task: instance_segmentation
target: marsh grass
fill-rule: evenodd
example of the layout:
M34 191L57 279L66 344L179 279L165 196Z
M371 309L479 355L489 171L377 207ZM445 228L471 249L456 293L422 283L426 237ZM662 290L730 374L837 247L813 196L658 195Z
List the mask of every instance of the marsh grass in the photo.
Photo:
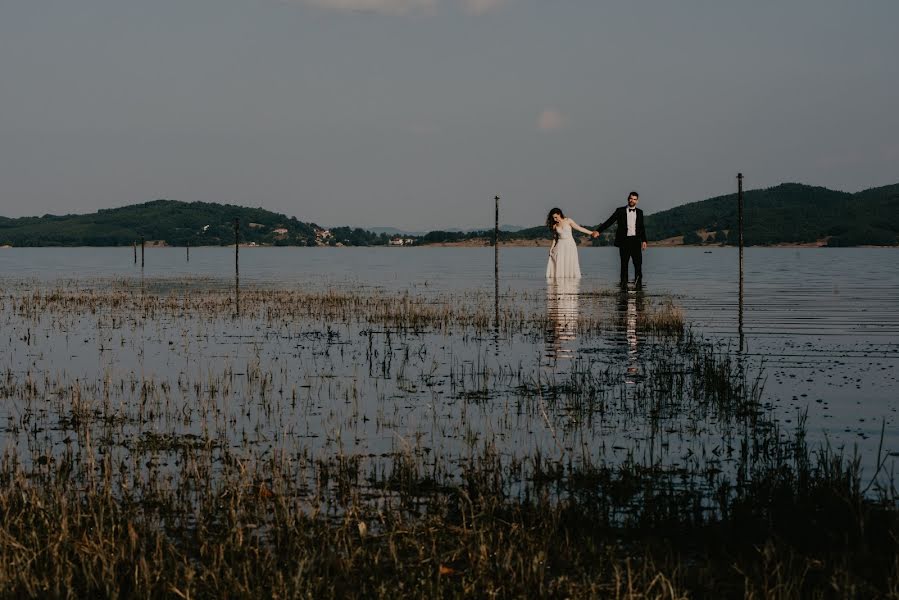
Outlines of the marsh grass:
M220 469L211 469L209 452L181 448L199 466L173 486L161 483L154 474L117 465L99 455L68 457L40 468L26 469L7 454L0 475L0 511L5 516L0 534L0 587L6 597L259 597L334 597L447 596L668 598L741 596L778 597L868 597L895 594L897 582L895 498L860 498L858 473L839 456L822 451L816 456L802 453L795 440L754 466L742 465L754 476L735 485L718 477L714 508L701 475L627 463L616 466L549 462L535 467L524 485L488 445L466 463L459 478L444 472L411 455L393 456L388 475L367 483L359 477L359 457L347 457L309 467L285 456L262 462L228 459Z
M864 478L860 458L841 449L809 446L803 417L791 431L760 406L764 373L742 358L693 334L671 300L601 292L583 295L576 338L598 349L567 361L523 358L518 348L536 348L554 319L531 297L508 298L497 322L492 296L478 292L425 296L369 290L243 290L238 321L228 291L200 286L186 294L170 282L118 282L21 289L0 299L0 314L12 348L0 381L5 447L0 468L0 597L202 598L315 597L852 598L899 597L897 495L890 468L878 457L877 473ZM109 361L102 372L73 373L41 362L61 341L105 356L136 356L134 365Z

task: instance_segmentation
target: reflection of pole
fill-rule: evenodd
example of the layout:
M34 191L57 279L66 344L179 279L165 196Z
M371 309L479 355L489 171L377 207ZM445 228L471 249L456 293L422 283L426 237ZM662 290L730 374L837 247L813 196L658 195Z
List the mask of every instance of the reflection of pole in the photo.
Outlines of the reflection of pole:
M737 176L738 184L738 234L739 256L739 295L738 318L738 331L741 352L744 346L743 317L744 291L744 250L743 227L743 174L739 172Z
M239 305L239 218L235 218L234 223L235 247L235 302L236 316L240 314Z
M141 241L141 267L143 270L145 262L144 256L145 250L145 239L143 235L142 235L140 239Z
M499 224L499 210L498 205L500 198L497 194L495 197L495 221L494 238L495 260L495 326L498 333L499 323L499 304L498 300L499 280L499 255L498 246Z

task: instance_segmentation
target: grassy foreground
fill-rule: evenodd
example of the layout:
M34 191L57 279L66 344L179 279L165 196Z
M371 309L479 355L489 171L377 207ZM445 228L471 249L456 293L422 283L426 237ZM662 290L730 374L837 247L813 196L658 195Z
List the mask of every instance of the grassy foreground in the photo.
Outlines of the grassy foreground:
M433 303L407 296L246 293L244 312L266 332L302 324L311 353L284 367L274 367L259 332L251 338L260 348L237 375L230 364L215 365L207 372L135 377L110 371L93 383L62 372L7 371L0 378L6 445L0 464L0 598L456 598L899 598L899 498L886 459L877 457L878 472L862 474L860 459L829 447L809 448L802 418L793 431L784 431L760 404L759 384L732 355L692 337L675 308L652 311L627 300L608 322L588 315L568 326L584 340L619 328L634 360L615 367L575 361L563 370L537 376L513 354L496 368L432 359L435 346L425 335L456 335L462 348L487 348L492 310L480 300ZM180 298L115 290L101 293L29 293L0 302L16 343L33 355L48 351L54 331L107 332L98 342L100 355L152 334L169 353L207 332L192 319L231 319L227 291ZM406 444L380 456L344 449L339 436L314 448L289 427L327 409L338 432L364 427L401 431L400 414L427 402L497 419L443 417L416 422ZM363 367L349 378L361 399L337 386L314 397L295 394L298 369L333 369L336 382L343 355ZM509 309L499 315L500 332L521 343L559 325L551 315ZM535 449L496 443L517 430L552 432L552 443ZM648 444L617 453L605 445L621 429ZM436 427L460 445L427 446L428 435ZM191 348L177 364L204 352ZM352 334L333 333L337 321Z
M395 456L387 474L363 473L360 460L350 457L304 464L283 455L259 463L227 455L216 469L204 447L182 449L184 474L173 487L139 465L117 465L98 454L67 455L26 469L7 456L0 472L0 595L7 597L289 598L396 597L811 598L899 597L898 518L895 490L881 490L878 499L865 499L855 463L825 451L810 456L799 437L751 467L747 455L740 465L754 470L752 477L732 484L718 478L713 495L698 475L626 464L614 467L534 459L533 475L513 496L509 491L518 471L505 465L488 446L462 466L462 476L455 478L417 453Z

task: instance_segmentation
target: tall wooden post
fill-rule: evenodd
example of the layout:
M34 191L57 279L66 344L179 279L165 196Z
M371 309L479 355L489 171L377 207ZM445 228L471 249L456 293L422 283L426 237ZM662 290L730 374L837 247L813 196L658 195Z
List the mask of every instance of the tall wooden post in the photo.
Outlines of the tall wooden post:
M135 240L132 244L133 248L133 261L136 266L137 263L137 245Z
M190 263L189 262L190 256L190 243L188 240L186 243L186 262Z
M737 176L738 184L738 234L739 256L740 280L742 288L743 274L743 250L744 246L743 229L743 208L744 204L743 195L743 174L739 172Z
M238 317L240 312L239 295L239 218L234 218L235 250L235 311Z
M738 235L739 257L739 284L738 331L741 352L744 347L743 312L744 306L744 267L743 206L744 202L743 195L743 174L739 172L737 176L738 184Z
M145 255L145 239L143 235L142 235L140 239L141 243L141 266L142 270L144 268L145 260L144 253Z
M495 259L495 274L498 278L498 260L499 256L498 249L499 223L499 210L498 205L500 198L497 194L495 197L495 224L494 235Z
M495 220L494 239L495 261L495 324L498 334L499 320L499 301L498 297L499 287L499 252L498 248L499 226L499 204L500 196L496 195L495 198Z

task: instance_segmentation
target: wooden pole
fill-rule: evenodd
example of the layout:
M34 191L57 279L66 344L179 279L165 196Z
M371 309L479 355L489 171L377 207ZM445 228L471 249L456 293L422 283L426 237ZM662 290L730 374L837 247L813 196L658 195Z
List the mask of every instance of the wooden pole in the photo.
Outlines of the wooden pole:
M495 261L495 324L498 333L499 321L499 301L498 297L499 287L499 252L498 248L499 226L499 205L500 195L495 195L495 220L494 239Z
M499 222L499 209L498 205L500 198L497 194L495 197L495 223L494 236L495 258L495 274L498 278L498 259L499 255L498 250Z
M132 244L133 248L133 259L135 266L137 263L137 245L135 240Z
M744 246L743 229L743 207L744 203L743 196L743 174L739 172L737 176L738 184L738 234L739 256L740 280L741 286L742 288L743 274L743 250Z
M140 239L141 243L141 267L143 270L145 263L145 239L143 235L142 235Z
M744 300L744 266L743 207L744 203L743 194L743 174L739 172L737 176L738 184L738 235L739 257L739 295L738 318L738 330L740 349L742 352L744 345L743 316Z
M189 262L190 258L190 243L191 242L187 241L186 246L186 262L190 263Z
M236 315L239 315L240 311L239 298L239 218L235 218L234 221L235 249L235 303Z

